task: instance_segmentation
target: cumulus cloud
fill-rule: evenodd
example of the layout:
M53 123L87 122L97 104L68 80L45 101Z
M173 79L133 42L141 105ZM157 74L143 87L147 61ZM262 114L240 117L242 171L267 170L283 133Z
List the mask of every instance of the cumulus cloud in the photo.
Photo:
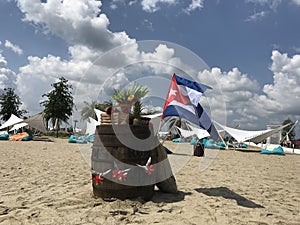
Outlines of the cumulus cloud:
M58 0L46 1L42 2L39 0L18 0L18 6L24 14L24 21L32 23L42 31L49 34L50 33L63 39L70 44L69 50L70 56L70 60L64 60L59 57L51 55L41 57L29 56L27 65L20 68L20 72L17 77L16 84L24 102L24 107L35 112L41 111L39 103L42 99L42 95L46 93L51 89L50 85L62 76L69 80L72 85L76 87L76 92L84 97L85 91L94 89L93 84L105 81L106 73L111 69L107 66L92 67L96 59L107 51L125 43L134 43L135 39L130 39L125 32L112 32L108 29L109 21L106 15L101 13L101 2L93 0L85 0L81 1L73 0L66 0L62 1ZM84 77L87 71L93 75ZM85 83L85 86L78 86L77 83ZM5 62L0 57L1 65Z
M6 59L0 54L0 87L4 86L7 82L13 80L8 77L14 77L24 107L32 112L42 111L38 104L42 99L42 95L51 89L51 83L56 82L58 77L63 76L70 81L74 88L76 100L81 101L89 99L94 100L100 95L111 95L113 88L122 88L134 80L143 76L155 75L163 77L167 73L169 78L176 69L189 75L197 74L199 81L213 87L213 91L208 91L202 103L210 111L214 118L223 118L228 116L228 120L250 127L260 120L270 120L276 118L280 121L280 115L285 114L297 116L297 108L299 104L300 68L298 54L290 57L277 51L272 52L272 64L270 68L274 75L274 82L263 87L261 95L256 93L261 90L257 82L236 68L226 72L218 68L202 70L193 68L186 62L192 60L179 58L175 49L166 44L157 44L152 50L142 51L141 44L130 38L125 32L113 33L108 29L109 21L105 14L101 14L101 2L89 0L78 1L74 0L55 0L42 3L38 0L19 0L19 6L25 16L23 20L33 23L38 26L44 31L60 37L70 43L69 51L70 59L64 60L59 57L52 55L42 57L28 56L28 65L21 67L18 76L8 69ZM158 5L162 3L169 4L174 4L178 1L145 0L140 3L147 9L152 12L158 9Z
M128 5L131 6L137 3L137 0L131 0L133 1L129 1Z
M38 26L45 32L53 34L67 41L72 44L77 44L84 45L104 51L108 50L114 47L127 42L131 40L130 39L125 32L118 32L114 33L108 30L109 21L106 15L101 12L100 8L102 4L101 1L89 0L84 0L80 1L74 0L53 0L42 3L38 0L18 0L18 5L20 9L24 14L24 21L30 22Z
M255 13L247 18L246 21L254 21L254 22L259 20L266 16L267 14L267 12L263 11Z
M77 60L64 61L59 57L51 55L46 56L42 58L30 56L28 58L28 64L20 68L20 72L16 80L16 84L19 90L22 95L22 99L24 102L24 106L31 110L35 112L41 111L39 103L42 99L42 95L48 92L51 88L51 84L57 81L57 77L58 78L62 76L69 80L73 84L81 78L86 70L91 66L91 62L87 61L81 61L79 64Z
M300 6L300 0L291 0L293 3Z
M178 0L142 0L141 3L143 10L150 13L154 12L160 9L159 4L165 4L172 5L178 3Z
M8 68L7 65L7 61L4 56L3 56L0 51L0 93L2 93L4 88L9 88L7 87L14 88L15 90L16 86L14 82L15 82L16 76L15 72Z
M23 50L17 45L14 44L7 40L6 39L4 46L7 48L11 49L11 50L19 55L22 55L23 54Z
M259 88L257 81L250 79L247 74L241 73L238 68L234 68L228 72L221 71L221 69L215 67L210 70L206 70L198 74L199 80L205 84L210 86L214 89L206 91L206 98L202 98L202 103L206 109L211 111L211 116L221 123L226 123L226 117L230 121L241 122L241 118L245 119L249 121L257 118L252 115L246 113L245 110L250 107L249 100L254 97L254 94Z
M192 12L193 11L198 9L202 9L204 5L204 0L192 0L192 1L188 7L187 7L185 11L188 13Z
M300 119L299 113L300 109L300 55L294 55L290 57L285 53L274 50L271 57L272 62L270 69L273 73L273 82L265 85L261 88L255 80L250 79L248 75L240 72L238 68L233 68L230 72L225 72L218 68L213 68L210 70L206 70L198 74L199 79L205 81L205 84L212 86L214 90L206 92L206 99L203 98L203 105L210 110L214 118L227 118L229 123L241 124L245 128L257 128L257 124L261 124L261 128L265 128L265 124L281 124L288 116L293 120Z
M272 51L272 64L270 68L274 75L273 74L274 83L265 85L263 89L268 101L272 105L279 107L275 112L282 113L294 116L299 115L300 106L300 55L295 55L290 58L287 54L283 54L276 50ZM261 104L265 104L263 99Z
M42 95L48 92L51 88L51 84L57 81L60 76L66 77L74 88L74 95L77 107L80 111L80 104L85 100L90 101L96 99L100 101L106 100L105 97L111 96L115 87L117 89L122 88L131 82L144 76L144 72L147 71L148 75L156 76L160 76L167 73L169 76L174 73L174 68L181 68L188 71L189 67L175 57L175 50L165 44L155 43L153 49L154 50L142 51L138 48L144 44L139 45L139 43L133 42L132 44L119 46L103 54L102 50L96 51L88 46L80 45L69 46L70 60L64 60L59 57L51 55L43 57L29 56L27 65L20 68L16 83L24 101L24 106L34 114L42 110L39 103L42 99Z

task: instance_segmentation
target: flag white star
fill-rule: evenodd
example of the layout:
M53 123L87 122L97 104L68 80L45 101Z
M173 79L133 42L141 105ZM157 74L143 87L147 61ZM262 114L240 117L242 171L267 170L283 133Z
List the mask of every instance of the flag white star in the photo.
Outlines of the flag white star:
M177 90L173 89L170 89L169 96L170 98L172 95L176 96Z

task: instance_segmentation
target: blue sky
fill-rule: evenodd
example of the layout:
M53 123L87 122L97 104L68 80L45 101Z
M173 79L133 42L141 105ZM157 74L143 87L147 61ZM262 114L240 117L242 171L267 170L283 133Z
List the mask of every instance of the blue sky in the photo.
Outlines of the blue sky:
M87 98L89 100L96 98L98 94L87 93L87 90L108 94L110 87L121 87L131 81L149 76L147 70L161 78L170 79L175 66L196 79L213 87L215 91L207 94L205 105L209 105L213 118L225 118L228 125L240 124L242 128L252 129L265 128L265 124L279 124L288 117L295 121L300 117L300 55L300 12L300 0L294 0L225 0L144 0L138 1L120 0L104 1L84 0L80 1L72 0L50 0L46 1L32 0L2 0L0 4L0 88L11 86L16 89L23 102L23 107L33 114L41 110L39 103L42 94L50 90L50 85L60 76L65 76L76 88L76 100ZM134 64L135 68L120 69L120 66L149 59L162 61L171 65L164 71L156 65ZM205 70L189 65L189 61L197 62L195 55L202 58L210 69ZM146 47L142 40L154 40L155 46L147 52L141 52L141 48ZM118 48L115 55L109 51L130 42L130 48ZM140 73L140 77L131 75ZM181 57L186 53L189 57ZM161 86L159 90L168 88Z

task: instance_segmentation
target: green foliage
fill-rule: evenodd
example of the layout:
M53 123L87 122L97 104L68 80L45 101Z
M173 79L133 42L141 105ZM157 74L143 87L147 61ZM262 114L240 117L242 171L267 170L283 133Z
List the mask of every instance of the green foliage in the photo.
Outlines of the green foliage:
M149 93L149 89L148 88L138 84L135 81L132 87L127 89L117 90L115 88L114 92L113 99L119 104L123 103L132 104L132 103L140 100L144 97Z
M43 97L47 97L48 99L40 103L41 105L45 107L44 112L46 121L52 120L53 125L55 122L57 118L59 122L63 122L67 123L67 122L69 118L72 114L74 105L73 99L72 92L71 93L72 86L68 84L68 80L67 80L63 77L61 77L57 83L51 84L51 85L54 89L48 93L41 96Z
M22 115L28 112L25 110L20 110L20 107L22 104L18 95L15 94L14 89L10 88L6 88L4 89L5 93L1 94L0 97L0 103L1 107L0 111L1 119L5 121L6 121L10 118L11 114L13 114L19 117L22 117Z
M143 110L142 103L140 101L136 101L134 104L133 111L133 116L136 118L140 118L142 110Z
M282 129L282 137L284 138L287 134L289 132L288 136L290 140L294 140L295 136L295 131L294 127L291 131L291 127L292 128L294 124L291 120L289 117L288 119L284 120L285 121L281 124L284 125L291 123L292 124Z

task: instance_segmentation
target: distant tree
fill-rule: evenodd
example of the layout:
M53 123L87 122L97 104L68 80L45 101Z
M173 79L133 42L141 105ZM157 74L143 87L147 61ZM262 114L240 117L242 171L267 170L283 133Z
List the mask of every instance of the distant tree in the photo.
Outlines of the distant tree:
M282 137L284 138L287 134L288 132L288 136L290 140L294 140L295 136L295 131L294 127L291 131L291 127L292 128L294 124L290 119L289 117L288 119L284 120L285 121L281 124L284 125L291 123L292 124L282 129Z
M85 106L82 108L81 113L81 119L82 121L86 120L90 122L89 117L94 118L92 119L96 119L96 115L94 109L96 108L97 102L95 101L91 101L93 102L89 103L86 101L84 101Z
M73 98L71 90L72 90L72 86L68 84L68 79L67 81L64 77L60 77L58 82L51 84L51 85L54 89L48 93L41 96L43 97L47 97L48 99L40 103L41 105L45 107L44 112L47 123L47 125L50 120L52 121L52 125L54 126L56 121L57 121L58 128L59 130L60 123L63 122L68 123L67 121L72 114L74 105Z
M4 91L4 93L0 95L0 104L1 106L0 111L0 115L2 120L6 121L10 118L11 114L13 114L19 117L22 117L28 111L24 110L20 110L20 105L21 107L22 103L20 100L19 96L15 94L15 92L13 88L5 88Z

